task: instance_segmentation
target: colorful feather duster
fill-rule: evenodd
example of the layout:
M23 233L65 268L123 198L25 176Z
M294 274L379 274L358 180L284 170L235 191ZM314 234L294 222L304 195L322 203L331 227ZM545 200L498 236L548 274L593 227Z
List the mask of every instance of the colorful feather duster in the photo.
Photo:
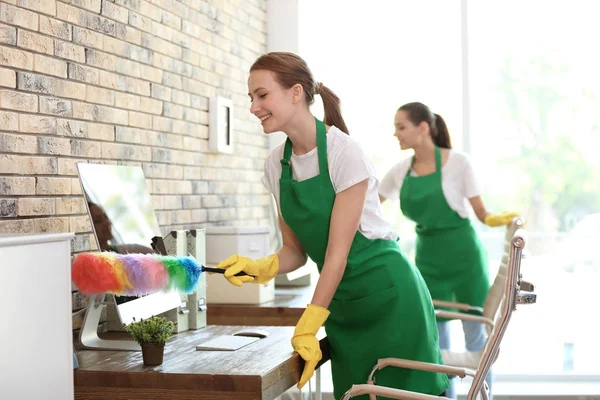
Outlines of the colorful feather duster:
M173 290L188 293L195 292L203 266L199 265L193 257L179 257L148 254L119 254L111 252L100 252L98 253L82 253L77 255L72 264L72 279L80 292L88 295L106 293L121 295L145 295L163 290Z
M154 254L120 254L112 252L99 252L95 253L79 253L72 262L72 280L81 293L89 295L107 293L121 295L140 296L162 291L174 290L188 294L195 291L202 272L224 273L225 269L211 268L200 265L192 256L184 257L167 256ZM243 271L236 276L247 275Z

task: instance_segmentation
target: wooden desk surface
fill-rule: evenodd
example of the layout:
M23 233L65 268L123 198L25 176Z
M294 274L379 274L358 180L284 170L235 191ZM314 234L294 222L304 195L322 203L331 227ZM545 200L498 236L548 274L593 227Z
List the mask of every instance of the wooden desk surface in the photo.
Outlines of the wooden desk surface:
M269 332L269 336L234 352L216 351L196 351L195 346L217 335L231 334L244 328L238 326L209 326L201 330L184 332L173 336L165 347L164 361L162 365L153 367L143 365L141 352L88 350L78 351L79 367L75 372L75 400L102 400L106 399L123 400L189 400L274 399L296 384L301 374L304 363L297 353L293 352L290 342L293 331L293 327L259 327L259 329ZM321 363L329 360L328 343L322 328L319 334L323 356Z
M277 326L295 326L307 306L311 302L315 287L314 285L302 287L275 288L275 300L256 305L232 304L208 304L207 309L207 321L208 325L222 325Z

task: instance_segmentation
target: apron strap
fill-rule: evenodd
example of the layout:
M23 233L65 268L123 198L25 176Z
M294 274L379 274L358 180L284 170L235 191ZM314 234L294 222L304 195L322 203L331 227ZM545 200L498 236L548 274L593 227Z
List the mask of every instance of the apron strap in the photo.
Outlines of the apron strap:
M316 134L319 165L319 171L321 175L325 173L329 176L327 157L327 145L326 128L323 122L315 118L317 134ZM290 162L292 151L292 144L288 136L285 143L283 157L280 161L282 168L282 178L292 179L293 177Z
M441 176L442 163L441 158L441 151L440 149L437 145L435 148L435 153L436 167L435 174L439 174ZM410 165L405 176L410 176L410 175L412 171L412 167L415 161L415 157L413 156L412 156Z
M282 165L282 178L292 179L292 172L290 164L290 160L292 152L292 144L288 136L285 143L283 158L279 161Z
M405 178L411 175L413 165L415 161L415 157L414 154L411 158L411 161L408 169L407 170L407 174L406 172Z
M442 175L441 174L442 165L441 156L441 151L439 147L437 145L435 148L436 170L436 174Z
M327 133L325 125L323 122L315 118L317 131L317 148L319 164L319 171L320 175L324 175L329 177L329 173L327 157Z

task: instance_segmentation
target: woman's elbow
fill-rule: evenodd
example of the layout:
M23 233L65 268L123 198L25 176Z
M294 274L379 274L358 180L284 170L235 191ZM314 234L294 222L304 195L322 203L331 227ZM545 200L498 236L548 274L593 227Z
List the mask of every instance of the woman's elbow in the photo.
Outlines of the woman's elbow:
M299 254L300 267L305 266L308 261L308 255L305 253L301 253L303 254Z
M308 256L306 252L299 249L295 247L290 246L290 248L289 248L294 255L296 267L295 269L299 268L303 266L307 263L308 259Z

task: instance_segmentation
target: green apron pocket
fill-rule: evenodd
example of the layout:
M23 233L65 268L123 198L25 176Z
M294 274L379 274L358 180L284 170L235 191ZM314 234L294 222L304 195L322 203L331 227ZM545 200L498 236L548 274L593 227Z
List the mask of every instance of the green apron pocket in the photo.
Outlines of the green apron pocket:
M381 291L356 299L345 301L332 300L329 309L331 313L329 320L338 327L342 328L365 327L365 325L375 325L396 309L391 306L395 301L398 296L397 289L393 286Z

